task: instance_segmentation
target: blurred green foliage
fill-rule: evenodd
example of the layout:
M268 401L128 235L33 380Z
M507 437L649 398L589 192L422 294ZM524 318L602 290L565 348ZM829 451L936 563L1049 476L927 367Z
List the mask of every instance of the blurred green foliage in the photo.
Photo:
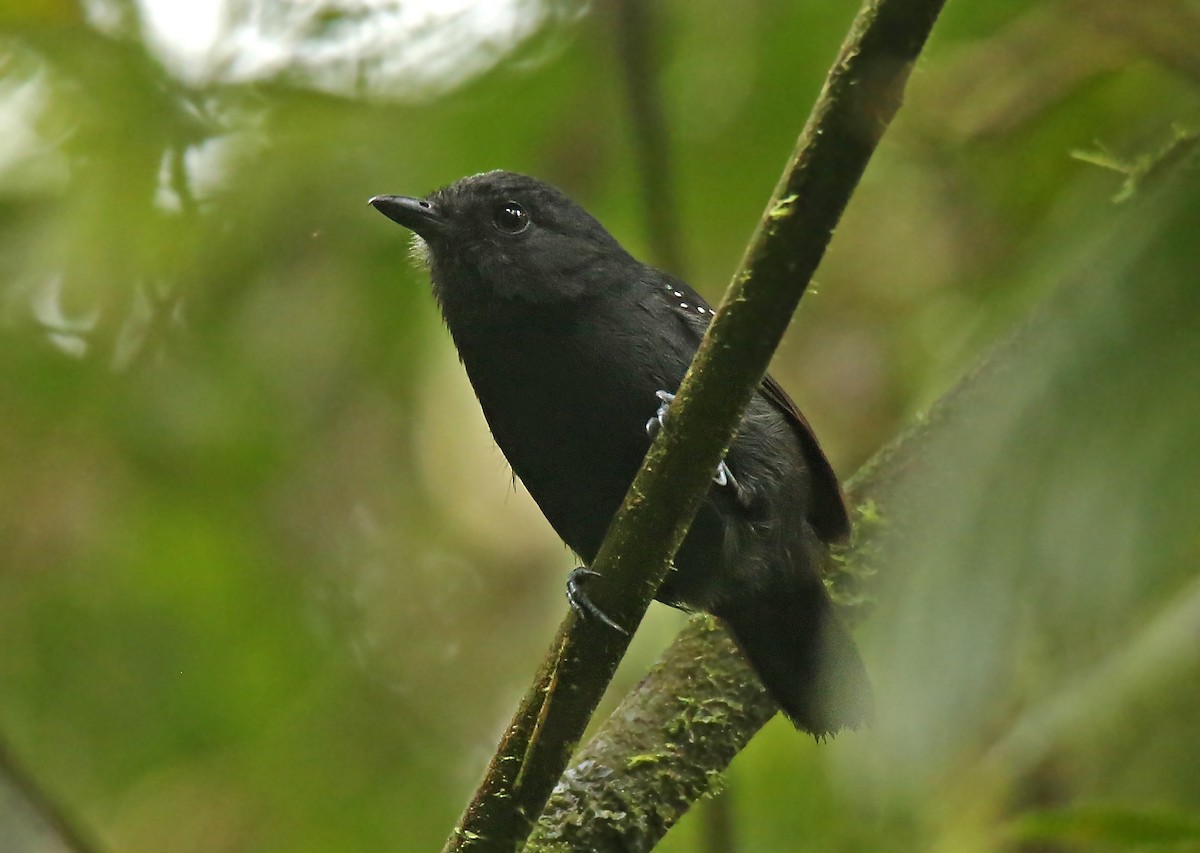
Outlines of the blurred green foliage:
M450 829L560 614L568 557L495 451L401 232L364 204L373 193L422 193L465 174L501 166L551 179L584 203L637 255L649 251L611 5L514 0L508 24L488 24L499 3L397 27L388 5L230 3L208 65L183 63L149 24L151 4L8 1L0 15L0 733L70 811L119 851L430 850ZM847 476L1018 324L1029 325L967 407L973 415L938 439L938 465L905 473L911 500L861 637L881 694L878 728L816 747L776 721L733 766L731 803L744 850L1092 849L1192 843L1199 802L1196 483L1200 482L1200 197L1193 165L1183 162L1118 206L1122 177L1070 156L1083 149L1132 164L1200 123L1200 68L1191 45L1200 15L1195 2L984 0L950 5L910 83L909 98L851 206L776 366ZM714 300L732 271L854 13L853 4L702 1L655 6L656 57L688 277ZM0 850L51 850L12 791L0 798ZM657 607L618 677L617 690L635 680L680 622ZM665 841L665 850L696 849L705 833L696 813ZM284 45L268 70L247 71L249 56Z

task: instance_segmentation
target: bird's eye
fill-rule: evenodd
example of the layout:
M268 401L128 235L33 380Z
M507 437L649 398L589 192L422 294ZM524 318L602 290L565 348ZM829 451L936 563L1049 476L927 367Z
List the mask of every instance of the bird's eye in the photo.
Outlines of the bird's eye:
M494 218L494 224L500 231L510 234L516 234L522 232L528 227L530 220L528 215L522 206L512 201L505 201L497 208Z

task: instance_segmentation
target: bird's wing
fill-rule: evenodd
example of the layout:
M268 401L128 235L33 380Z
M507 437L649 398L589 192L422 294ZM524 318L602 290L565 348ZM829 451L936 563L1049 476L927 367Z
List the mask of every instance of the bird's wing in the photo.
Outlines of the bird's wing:
M812 497L808 515L809 521L820 538L829 543L840 543L848 540L851 532L851 525L847 505L835 471L821 447L812 428L794 402L778 382L768 373L759 389L764 396L786 416L798 436L811 478Z
M810 474L812 491L808 518L818 536L825 542L838 544L850 538L851 526L847 505L837 477L812 428L789 395L771 375L767 373L759 389L763 396L785 415L798 437ZM656 286L662 289L662 296L686 319L685 326L694 332L698 343L713 315L713 310L703 298L687 284L677 279L664 277Z

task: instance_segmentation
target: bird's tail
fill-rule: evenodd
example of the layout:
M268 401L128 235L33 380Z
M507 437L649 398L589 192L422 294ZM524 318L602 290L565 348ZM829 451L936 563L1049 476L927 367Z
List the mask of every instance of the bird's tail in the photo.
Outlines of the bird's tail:
M870 722L873 712L872 692L863 662L848 631L836 613L823 583L813 574L790 583L791 589L725 603L716 614L723 619L761 680L796 727L819 738L834 734L845 728L855 729Z

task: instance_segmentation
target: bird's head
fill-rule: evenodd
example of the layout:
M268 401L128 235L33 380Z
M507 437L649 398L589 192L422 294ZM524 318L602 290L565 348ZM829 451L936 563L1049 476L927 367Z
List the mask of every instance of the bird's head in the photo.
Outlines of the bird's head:
M384 215L414 232L414 254L429 265L435 293L448 317L462 308L474 312L505 303L521 305L553 304L585 299L621 277L621 267L635 262L595 218L557 189L539 180L506 171L493 171L464 178L425 197L375 196L370 203Z

